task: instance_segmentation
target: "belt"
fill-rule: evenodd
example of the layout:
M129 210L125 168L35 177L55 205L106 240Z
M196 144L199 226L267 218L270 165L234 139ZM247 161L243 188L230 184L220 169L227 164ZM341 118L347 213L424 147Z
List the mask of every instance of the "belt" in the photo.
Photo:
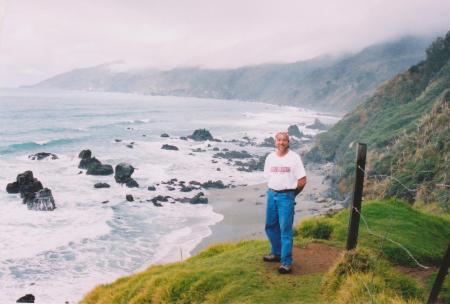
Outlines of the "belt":
M295 189L290 189L276 190L269 188L271 191L279 193L284 193L288 192L295 191Z

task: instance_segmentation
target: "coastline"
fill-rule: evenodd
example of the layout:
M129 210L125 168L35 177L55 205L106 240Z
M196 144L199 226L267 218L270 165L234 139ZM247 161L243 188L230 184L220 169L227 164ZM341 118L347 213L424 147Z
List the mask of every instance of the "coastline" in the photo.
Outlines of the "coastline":
M266 200L265 194L267 187L265 183L262 184L243 186L233 188L212 190L208 191L207 196L214 212L223 215L223 219L210 227L211 232L210 235L202 239L200 243L190 252L191 256L216 243L229 242L254 239L266 239L264 228ZM303 219L313 216L327 213L342 209L342 205L330 199L324 198L330 187L329 182L326 178L326 172L330 169L331 165L327 164L319 166L306 166L308 182L303 192L297 196L295 210L294 224L299 223Z

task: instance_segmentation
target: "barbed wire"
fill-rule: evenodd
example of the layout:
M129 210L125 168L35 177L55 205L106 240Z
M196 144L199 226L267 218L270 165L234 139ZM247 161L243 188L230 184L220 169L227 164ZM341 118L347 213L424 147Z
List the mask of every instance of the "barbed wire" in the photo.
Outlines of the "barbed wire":
M412 258L415 263L420 267L424 269L429 269L429 267L424 265L420 263L406 247L400 243L391 239L387 237L385 239L390 242L398 246L404 250L408 255L408 256ZM374 232L370 228L365 218L359 210L355 207L352 208L360 215L360 216L363 221L368 232L370 234L380 238L384 238L384 237Z

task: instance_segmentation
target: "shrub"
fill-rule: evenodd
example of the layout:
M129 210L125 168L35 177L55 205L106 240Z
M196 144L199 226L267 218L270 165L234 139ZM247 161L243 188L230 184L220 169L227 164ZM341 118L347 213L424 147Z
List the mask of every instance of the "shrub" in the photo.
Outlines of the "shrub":
M320 218L315 218L313 219L306 220L301 223L296 231L296 234L301 236L305 238L326 239L326 240L330 239L331 235L333 231L333 225L330 219Z

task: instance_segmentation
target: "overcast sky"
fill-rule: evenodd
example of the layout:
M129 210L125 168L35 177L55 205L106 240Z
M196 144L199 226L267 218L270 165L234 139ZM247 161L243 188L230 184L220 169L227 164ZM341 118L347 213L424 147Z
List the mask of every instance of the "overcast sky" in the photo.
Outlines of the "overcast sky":
M291 62L311 58L322 54L355 51L371 44L393 39L406 35L438 35L450 30L450 0L310 0L158 0L0 0L0 87L30 84L75 68L85 67L122 59L131 67L154 67L164 69L182 66L196 66L214 68L227 68L269 62Z

